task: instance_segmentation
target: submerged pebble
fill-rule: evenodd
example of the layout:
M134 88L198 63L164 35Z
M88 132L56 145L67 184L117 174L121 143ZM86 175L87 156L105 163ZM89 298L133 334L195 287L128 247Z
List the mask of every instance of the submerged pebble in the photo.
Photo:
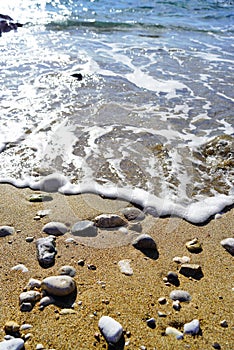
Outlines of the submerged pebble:
M140 209L133 207L127 207L121 210L122 213L128 221L137 220L144 220L145 216L144 211L143 213Z
M70 294L76 289L76 285L75 281L72 277L64 275L61 275L57 276L51 276L46 278L42 280L41 285L41 289L45 291L49 294L56 296L65 296Z
M184 333L187 334L195 335L199 333L200 329L200 323L198 319L195 319L190 322L185 324L184 325Z
M234 255L234 238L227 238L225 239L220 242L223 247L232 255Z
M170 299L175 300L179 300L181 302L188 302L192 299L190 294L186 291L180 290L175 290L170 293Z
M119 322L108 316L102 316L99 321L98 326L101 332L105 338L108 343L117 343L120 339L123 333L123 328Z
M64 224L60 222L50 222L43 226L43 232L44 232L50 235L58 236L63 235L67 232L68 232L68 229L65 224Z
M29 201L32 202L40 202L51 201L54 199L51 196L43 194L34 194L30 196Z
M4 237L10 235L12 235L15 231L14 227L8 226L0 226L0 237Z
M116 214L103 214L98 216L94 219L94 221L96 226L102 228L113 228L123 226L125 226L127 223L122 217Z
M131 260L127 259L126 259L119 261L118 264L119 267L121 272L122 273L129 276L133 275L133 270L130 265Z
M79 221L74 224L71 230L71 234L75 236L80 236L93 237L97 235L97 228L92 221L86 220L82 221Z

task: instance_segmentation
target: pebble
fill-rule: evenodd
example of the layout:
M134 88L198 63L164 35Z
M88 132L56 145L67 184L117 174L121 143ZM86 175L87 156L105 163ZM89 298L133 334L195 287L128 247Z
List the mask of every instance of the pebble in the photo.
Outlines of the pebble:
M76 314L76 311L72 309L66 308L64 308L60 310L59 314L61 315Z
M89 270L93 270L93 271L97 269L95 265L91 264L88 264L87 266Z
M200 265L196 264L182 264L179 270L179 273L187 277L191 277L195 279L200 279L204 276Z
M77 236L88 237L92 237L97 236L97 228L92 221L85 220L83 221L79 221L75 223L72 227L71 232L72 235Z
M41 296L40 292L36 291L31 291L33 290L25 292L24 292L20 294L19 299L20 304L29 302L30 303L34 303L38 301L39 299L40 301Z
M46 210L40 210L37 212L37 216L39 216L41 218L49 215L51 211L50 209Z
M199 333L200 329L200 323L198 319L195 319L190 322L185 324L184 325L184 333L187 334L195 335Z
M20 330L24 331L30 329L34 327L30 324L23 324L20 328Z
M78 260L77 264L80 266L84 266L85 265L85 261L83 259L79 259L81 260Z
M221 347L219 343L215 342L212 344L212 346L213 348L219 350L221 349Z
M179 311L181 309L181 305L179 300L174 300L172 304L173 309L176 309L174 310Z
M38 288L38 290L41 286L41 281L37 279L31 278L30 277L29 283L28 281L27 287L31 289Z
M63 175L59 174L51 174L47 176L42 180L40 182L40 190L46 192L57 192L58 190L59 189L67 183L67 179Z
M160 317L167 317L167 314L164 313L160 311L157 312L159 318Z
M125 259L120 261L119 260L118 265L120 269L120 272L124 274L129 276L133 275L133 270L130 265L131 260L127 259Z
M39 303L39 308L42 309L47 306L55 303L55 299L51 296L46 296L42 298Z
M142 225L138 222L131 222L128 226L128 228L130 231L134 231L138 233L141 233L142 231Z
M29 243L33 242L34 238L33 236L30 236L26 237L25 241L28 243Z
M76 285L75 281L72 277L64 275L61 275L57 276L51 276L46 278L42 280L41 285L41 289L45 291L49 294L57 296L65 296L70 294L76 289Z
M128 221L137 220L144 220L145 216L144 211L143 213L140 209L133 207L127 207L121 210L122 213Z
M19 350L24 349L24 340L20 338L11 338L13 339L1 341L0 344L0 350Z
M223 240L219 243L232 255L234 255L234 238L227 238Z
M44 232L50 235L57 236L64 235L68 230L68 229L65 224L64 224L60 222L50 222L43 226L43 232Z
M42 350L46 348L42 345L44 344L37 344L36 346L36 350Z
M186 256L181 257L177 256L173 258L173 261L177 263L182 264L188 263L190 262L190 258Z
M4 237L10 235L12 235L15 231L14 227L8 226L0 226L0 237Z
M180 290L175 290L170 293L170 299L175 300L179 300L181 302L188 302L192 299L190 294L186 291Z
M147 320L146 321L147 325L151 328L153 329L156 328L156 322L155 318L151 318Z
M147 234L140 234L132 243L133 246L137 249L142 250L146 249L155 250L157 249L156 243L155 242L151 236Z
M94 221L96 226L102 228L113 228L121 226L125 226L127 223L123 218L116 214L103 214L98 216L94 219Z
M159 304L164 305L162 304L166 304L167 301L165 297L160 297L158 300Z
M4 330L6 334L13 334L19 332L20 329L20 325L14 321L7 321L4 326Z
M60 276L61 275L67 275L71 277L74 277L76 275L76 271L74 267L73 266L65 265L66 266L62 266L59 270L58 272Z
M174 271L169 271L167 275L167 278L168 282L176 286L178 286L180 284L179 281L177 273L173 272Z
M114 343L114 344L118 342L122 336L123 332L123 328L119 322L108 316L102 316L99 321L98 324L98 326L101 332L105 338L108 344L109 343Z
M192 253L200 253L202 251L202 247L200 241L199 243L198 238L194 238L193 240L187 242L186 244L186 248Z
M20 311L25 312L29 312L33 309L33 305L29 302L22 302L24 303L20 304Z
M165 332L167 336L168 335L172 335L171 334L175 336L176 338L176 339L180 340L183 339L183 333L176 329L177 328L171 327L167 327Z
M77 244L76 240L74 238L70 237L66 239L65 242L66 243L72 243Z
M220 323L220 326L224 328L227 328L228 326L228 324L226 320L222 320Z
M42 202L54 200L53 199L51 196L43 194L34 194L30 196L29 201L32 202Z
M24 273L27 273L29 271L27 267L23 264L20 264L16 265L10 269L13 271L20 271Z
M47 268L53 266L55 262L55 256L57 253L55 246L55 237L53 236L49 236L44 238L40 238L36 240L37 256L39 263L42 267Z

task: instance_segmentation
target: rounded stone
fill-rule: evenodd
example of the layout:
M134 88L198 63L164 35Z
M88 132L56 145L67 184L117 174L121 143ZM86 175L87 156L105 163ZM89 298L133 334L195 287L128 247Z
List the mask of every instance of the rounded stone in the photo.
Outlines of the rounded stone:
M6 334L10 334L19 332L20 328L20 325L14 321L7 321L4 326L4 330Z
M33 307L32 303L28 302L23 302L20 306L20 311L23 312L30 312L33 308Z
M60 276L61 275L66 275L72 277L74 277L76 275L76 271L74 267L68 265L64 265L66 266L62 266L59 270L58 272Z
M189 241L186 243L186 247L191 253L195 253L196 254L201 252L202 250L202 246L200 242L199 243L198 238L194 238L193 240Z
M133 207L127 207L121 210L122 213L128 221L137 220L144 220L145 216L145 215L140 209Z
M19 300L20 304L29 302L30 303L34 303L38 301L39 299L40 301L41 296L40 292L36 291L28 291L26 292L22 292L19 297Z
M44 232L50 235L57 236L64 235L68 230L68 229L65 224L58 222L48 222L43 228L43 232Z
M177 284L178 282L178 276L176 272L170 271L169 271L167 275L167 278L168 282L172 283L173 284Z
M51 276L44 279L41 284L41 289L45 291L49 294L56 296L65 296L70 294L76 289L76 285L75 281L72 277L64 275L59 275L61 276Z
M92 221L86 220L82 221L79 221L74 224L71 230L71 234L75 236L92 237L96 236L97 234L97 228Z
M0 237L4 237L10 235L12 235L15 231L14 227L8 226L0 226Z
M132 245L137 249L148 249L153 250L157 249L156 243L155 242L151 236L147 234L140 234L132 243Z
M24 340L20 338L11 338L13 339L5 340L0 342L0 350L19 350L24 349Z
M181 302L188 302L192 300L190 299L192 299L190 294L186 291L180 290L173 290L170 294L170 299L175 300L179 300Z
M151 318L147 320L146 321L146 322L148 326L149 327L153 329L156 328L156 322L155 318Z
M167 327L165 332L167 336L168 335L172 335L171 334L175 336L177 340L183 339L183 333L176 329L177 328L171 327Z
M123 333L123 328L119 322L108 316L102 316L99 321L98 326L101 332L105 338L108 343L117 343L120 339Z
M223 247L232 255L234 255L234 238L227 238L225 239L220 242Z
M199 333L200 329L200 323L198 319L195 319L190 322L185 324L184 325L184 333L187 334L195 335Z
M103 214L98 216L94 219L94 221L96 226L102 228L113 228L123 226L125 226L127 223L123 218L116 214Z

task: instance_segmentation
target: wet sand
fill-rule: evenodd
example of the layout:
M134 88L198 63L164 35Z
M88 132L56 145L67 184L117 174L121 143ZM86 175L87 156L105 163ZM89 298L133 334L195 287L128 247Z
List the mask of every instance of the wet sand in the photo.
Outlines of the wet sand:
M212 349L215 342L219 343L221 349L229 350L233 349L233 286L233 257L219 244L222 239L233 236L234 219L233 210L224 213L220 219L212 220L204 226L196 226L177 218L156 218L149 215L141 223L143 228L142 232L150 234L157 243L159 257L155 260L148 257L131 245L131 241L138 233L127 234L116 230L102 230L95 238L76 238L76 243L65 243L66 238L72 237L70 233L56 238L57 253L55 266L44 270L37 261L35 239L47 236L42 231L43 226L49 221L60 221L70 227L80 219L92 220L97 215L104 213L114 213L131 204L122 201L105 199L91 194L71 196L52 194L53 200L49 202L33 203L28 200L33 191L2 184L0 188L0 226L5 225L13 226L16 231L12 236L0 237L0 274L1 278L0 321L0 340L4 337L3 327L6 321L13 320L19 324L28 323L34 327L21 333L31 333L31 337L25 342L25 350L36 349L37 344L42 343L46 349L69 350L108 349L102 334L98 340L94 336L98 329L98 322L101 316L108 315L120 322L126 332L125 337L125 349L135 350L144 345L148 350L159 349ZM36 305L31 312L21 312L19 306L19 296L31 278L41 279L58 273L59 268L64 265L74 266L77 272L75 279L78 290L73 314L61 314L59 306L51 305L42 310ZM180 287L166 286L163 279L169 271L178 272L178 264L172 261L174 256L189 255L191 262L201 265L204 277L198 281L179 274ZM173 336L164 336L166 327L171 326L183 331L183 324L194 319L200 319L201 333L196 336L185 335L183 340L178 340ZM180 311L174 311L169 295L173 289L184 289L192 295L192 302L182 303ZM185 242L196 237L202 242L203 251L198 254L192 254L185 248ZM121 273L117 264L121 259L130 259L134 275L126 276ZM38 220L34 220L37 211L42 209L51 209L50 215ZM23 264L30 270L26 273L10 270L16 264ZM156 318L156 329L147 327L146 320L152 317ZM164 306L158 303L158 297L166 297L167 302ZM28 236L34 236L34 241L30 243L25 242ZM86 262L83 267L76 264L81 258ZM220 322L225 319L229 327L221 327ZM88 264L96 265L96 270L88 270ZM165 313L167 317L158 317L158 311Z

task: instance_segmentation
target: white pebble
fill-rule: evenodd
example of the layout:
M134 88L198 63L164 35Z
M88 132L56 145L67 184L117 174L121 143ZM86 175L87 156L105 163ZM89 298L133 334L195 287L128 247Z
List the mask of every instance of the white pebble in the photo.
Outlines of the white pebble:
M27 267L23 264L19 264L11 268L12 271L20 271L24 273L28 272L29 271Z
M40 288L41 286L41 281L40 281L37 279L31 278L28 283L27 286L28 288L32 289L36 288Z
M102 316L99 321L98 326L103 335L108 343L117 343L120 339L122 335L123 331L121 324L112 318L108 316Z
M190 258L186 256L181 257L177 256L173 258L173 261L177 263L184 264L184 263L188 263L190 262Z
M14 339L5 340L1 342L0 343L0 350L20 350L24 348L24 340L20 338L12 338Z
M71 293L75 290L76 286L75 280L71 277L66 275L60 275L58 276L51 276L44 279L41 284L41 288L49 294L55 295L58 296L65 296Z
M199 333L200 327L200 323L198 319L195 319L190 322L185 324L184 327L184 333L187 334L195 335Z
M130 265L131 260L127 259L126 259L119 261L118 264L119 267L121 272L122 273L129 276L133 275L133 270Z
M183 339L183 333L176 329L177 328L171 327L167 327L166 330L166 335L171 335L171 334L175 336L177 340Z

